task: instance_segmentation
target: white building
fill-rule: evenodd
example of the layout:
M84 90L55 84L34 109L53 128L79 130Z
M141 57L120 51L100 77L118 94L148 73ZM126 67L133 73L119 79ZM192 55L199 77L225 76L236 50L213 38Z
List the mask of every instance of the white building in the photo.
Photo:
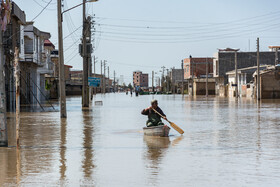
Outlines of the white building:
M45 86L45 74L53 74L53 64L50 57L51 53L50 49L44 46L46 40L47 40L51 37L50 33L41 31L34 26L32 22L27 22L24 28L24 49L20 52L24 51L24 55L22 54L20 55L21 59L21 64L20 62L21 67L22 81L22 94L26 97L22 97L26 104L29 104L41 102L45 100L46 93Z

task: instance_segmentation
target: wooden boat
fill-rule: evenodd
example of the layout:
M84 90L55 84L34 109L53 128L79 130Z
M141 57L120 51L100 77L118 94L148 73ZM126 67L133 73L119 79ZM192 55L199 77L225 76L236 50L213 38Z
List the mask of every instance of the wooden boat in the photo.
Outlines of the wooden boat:
M159 125L161 126L145 127L143 128L144 134L145 135L149 136L153 136L168 137L169 135L170 127L169 127L166 125Z

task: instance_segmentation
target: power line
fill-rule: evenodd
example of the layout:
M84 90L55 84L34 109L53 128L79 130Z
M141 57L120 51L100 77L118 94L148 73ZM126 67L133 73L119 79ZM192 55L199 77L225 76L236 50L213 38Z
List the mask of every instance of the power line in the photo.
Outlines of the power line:
M63 51L65 52L69 50L70 48L76 44L77 44L78 41L80 41L80 39L77 39L76 41L65 50Z
M47 3L48 3L48 1L42 0L41 0L42 2ZM55 5L58 3L54 2L50 4Z
M53 0L50 0L48 4L39 12L37 16L36 16L31 20L33 21L43 13L43 12L49 5L52 1Z
M106 31L101 31L97 30L96 32L101 32L113 34L128 35L136 35L155 36L178 36L191 35L208 34L212 32L217 33L221 32L234 31L246 31L245 28L254 29L254 25L257 29L258 27L271 26L274 22L271 21L277 21L274 23L278 23L279 18L272 18L274 19L266 20L264 21L251 24L241 25L243 26L238 26L232 27L234 26L228 27L230 28L224 27L220 28L216 27L209 29L199 29L191 30L193 29L181 30L176 29L173 31L174 30L163 31L165 32L159 31L158 30L155 34L154 32L143 33L143 31L140 32L132 30L119 30L110 28L108 32L108 29L104 30ZM116 30L120 32L113 32L110 30ZM264 26L264 23L268 23L270 24L265 24ZM98 27L101 28L103 27Z
M39 3L35 0L33 0L34 2L42 8L44 8L44 6ZM51 9L50 8L46 8L46 10L48 10L52 11L57 10L55 8Z
M43 12L49 5L52 1L53 0L50 0L46 6L30 21L33 21L40 16ZM3 41L3 43L7 42L8 40L12 38L19 33L24 30L24 26L23 28L10 36L10 37Z
M102 39L114 41L136 42L141 43L179 43L192 42L196 42L208 40L218 39L231 38L238 37L249 34L254 33L254 34L257 33L273 29L278 28L280 25L280 24L275 24L268 27L267 27L264 29L259 30L255 31L249 30L239 32L222 34L207 36L198 36L197 39L193 39L196 37L186 38L178 38L174 39L158 38L157 39L145 38L133 37L135 38L127 37L122 37L118 36L118 38L125 39L127 40L123 40L115 39L115 36L105 35L105 39L104 36L99 37ZM110 39L110 37L114 37L114 39ZM206 39L201 39L201 38L205 38ZM109 36L109 40L108 38Z
M196 24L200 24L202 23L194 22L190 22L176 21L172 20L168 21L156 20L148 20L134 19L120 18L102 17L98 16L95 18L99 19L103 19L120 20L124 21L139 22L147 22L164 23L183 23L190 24L194 23ZM248 20L250 20L262 17L269 16L280 13L280 11L274 11L276 12L272 12L256 16L246 18L242 19L234 20L226 22L215 23L211 23L207 22L202 24L228 24L236 22L240 22Z
M72 32L68 34L68 35L63 38L63 40L67 38L77 31L81 28L82 28L83 25L80 26ZM55 45L59 43L57 42L55 43L53 44Z

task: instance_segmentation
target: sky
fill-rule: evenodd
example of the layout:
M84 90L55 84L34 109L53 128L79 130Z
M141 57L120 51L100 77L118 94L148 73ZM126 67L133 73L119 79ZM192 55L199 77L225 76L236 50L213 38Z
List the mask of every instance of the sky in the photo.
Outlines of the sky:
M124 75L125 84L132 83L132 73L136 70L140 70L151 75L152 70L157 72L156 76L161 76L160 69L164 66L168 69L181 67L181 60L192 55L192 57L212 57L215 52L219 49L228 47L233 48L240 48L241 51L256 51L256 38L260 37L260 51L267 51L269 45L280 45L280 34L279 36L280 24L279 22L280 14L279 8L280 4L280 0L271 0L267 1L259 0L236 0L234 1L224 0L143 0L139 1L135 0L100 0L96 2L86 4L87 16L93 16L94 26L92 35L94 47L93 55L97 57L96 69L96 73L100 73L100 60L106 60L110 68L110 78L113 78L113 71L115 71L117 77ZM32 21L44 8L44 11L34 20L34 24L39 30L51 33L51 40L58 49L57 36L57 0L15 0L14 2L25 12L27 21ZM64 63L73 66L73 69L82 69L82 58L78 52L78 46L82 33L82 5L68 12L63 14L64 58ZM63 0L63 10L66 10L82 2L82 0Z

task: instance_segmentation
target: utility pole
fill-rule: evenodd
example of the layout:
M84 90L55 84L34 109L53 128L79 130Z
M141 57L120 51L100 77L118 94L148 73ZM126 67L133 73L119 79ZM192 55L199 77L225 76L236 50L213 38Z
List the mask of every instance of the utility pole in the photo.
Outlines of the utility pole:
M100 87L100 93L103 93L103 77L102 73L103 63L101 59L101 74Z
M82 40L82 48L83 66L83 79L82 96L82 107L88 107L89 105L89 98L88 81L88 58L87 43L87 39L86 41L88 26L88 22L86 19L86 0L83 0L83 23Z
M88 76L91 77L92 77L92 59L91 52L92 54L91 43L91 18L92 17L88 16L86 22L87 20L86 25L87 25L86 32L86 42L88 46L89 44L89 47L87 47L86 55L88 67ZM88 82L86 88L87 86L88 97L89 101L91 101L93 97L93 88L88 86Z
M97 59L94 55L94 77L96 77L96 61ZM94 94L96 94L97 90L96 92L97 88L95 86L94 89Z
M64 65L63 46L63 38L62 25L62 21L61 4L61 0L57 0L57 4L58 22L58 30L59 56L59 62L58 60L59 66L59 84L60 102L60 114L61 118L67 118L66 107L66 101L65 84L65 80Z
M276 46L275 51L275 67L278 63L278 48Z
M161 83L162 91L164 91L164 76L165 66L160 67L162 68L162 78Z
M108 67L108 94L110 92L110 88L109 81L110 83L109 78L110 80L109 74L110 76L109 71L109 65Z
M182 77L182 89L181 87L182 91L181 90L182 94L183 96L184 94L184 60L181 61Z
M236 94L235 95L237 99L239 96L239 95L238 91L239 93L238 88L238 78L237 63L237 51L233 52L235 53L235 83L236 89L235 87Z
M114 94L115 92L115 82L116 84L115 79L116 74L115 73L115 69L114 71Z
M94 77L96 73L96 67L95 66L96 62L96 58L94 54L94 68L93 66L94 70Z
M165 69L167 70L166 81L167 92L169 92L169 69Z
M16 140L17 148L19 148L19 137L20 119L20 74L19 57L19 50L16 46L15 51L14 57L15 59L14 67L15 69L15 74L14 72L16 87Z
M105 95L106 91L106 72L105 74L106 68L106 60L103 61L104 65L103 63L104 73L103 81L104 79L103 84L103 92Z
M152 92L154 92L154 71L152 71Z
M208 97L208 56L206 59L206 97Z
M259 38L257 38L257 100L260 100L260 69L259 54Z
M172 93L175 94L175 67L173 67L171 73L171 79L172 89Z
M2 39L2 29L0 29L0 83L1 81L0 88L0 131L2 135L1 137L0 135L0 147L7 147L8 145L7 125L6 110L6 100L5 87L4 68L4 55Z
M192 57L190 54L190 66L192 73L192 97L194 94L194 71L192 59Z

